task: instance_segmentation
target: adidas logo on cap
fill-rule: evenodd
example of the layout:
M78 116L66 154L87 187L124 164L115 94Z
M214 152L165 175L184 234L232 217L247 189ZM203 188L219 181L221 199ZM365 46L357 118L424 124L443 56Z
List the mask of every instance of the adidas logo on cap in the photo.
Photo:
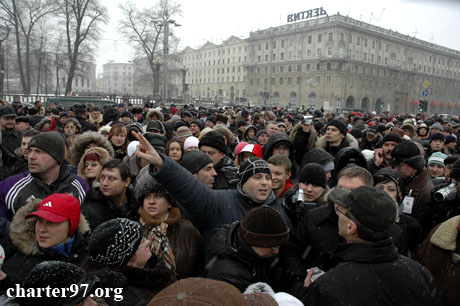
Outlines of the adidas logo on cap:
M52 207L52 206L51 202L48 202L44 204L43 207Z

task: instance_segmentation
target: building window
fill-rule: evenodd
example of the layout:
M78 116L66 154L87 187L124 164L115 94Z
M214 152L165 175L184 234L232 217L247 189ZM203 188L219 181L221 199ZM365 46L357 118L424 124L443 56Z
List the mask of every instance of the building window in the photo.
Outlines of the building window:
M271 85L275 85L275 78L271 78Z
M284 72L284 66L280 66L280 72Z
M269 48L269 43L266 43L266 50L270 49Z
M352 43L352 35L348 35L348 43Z
M333 41L333 33L328 33L328 39L329 41Z
M311 51L309 48L307 51L307 57L311 57Z
M317 56L321 56L321 49L319 49L321 48L317 49Z
M327 63L327 70L331 70L331 63Z
M359 45L360 45L361 40L361 36L360 38L358 35L356 44Z
M342 82L342 78L343 77L339 76L337 78L337 83L339 86Z
M285 41L283 40L281 40L281 48L284 48L285 46Z
M300 72L302 71L302 65L297 65L297 71Z
M283 79L282 76L279 80L279 85L283 85Z
M291 85L291 77L288 77L288 85Z
M326 84L330 84L331 82L331 76L327 75L329 76L326 76Z
M257 79L256 82L257 85L260 85L260 79Z
M364 40L364 47L367 47L368 40L366 37Z
M267 78L264 78L264 84L266 87L267 83Z
M259 64L261 61L261 57L262 56L258 55L258 60Z
M288 72L292 72L292 69L291 65L288 65Z
M366 61L367 61L367 53L363 53L363 60Z
M318 43L322 42L322 34L318 34Z
M343 43L344 39L344 33L340 33L340 41L342 41Z
M328 49L328 56L332 56L332 49L330 46Z
M253 86L253 79L250 79L250 85Z
M280 53L280 60L284 60L284 53L282 53L284 52Z
M311 44L312 42L312 36L310 36L312 35L308 36L308 44Z
M276 59L276 54L272 54L272 61L275 61Z
M309 71L310 71L310 64L307 64L306 66L306 70Z
M296 82L297 85L300 85L301 83L301 77L297 77Z
M321 64L319 63L317 63L316 68L316 70L321 70Z
M265 62L268 62L268 55L265 55Z
M320 84L320 76L317 76L316 79L316 83L319 84Z

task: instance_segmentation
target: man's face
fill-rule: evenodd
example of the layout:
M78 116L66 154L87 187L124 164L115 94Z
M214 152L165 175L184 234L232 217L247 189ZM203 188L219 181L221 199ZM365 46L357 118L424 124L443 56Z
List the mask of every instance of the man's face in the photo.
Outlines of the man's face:
M43 174L47 173L54 168L59 166L58 162L50 155L46 152L42 150L35 147L30 147L28 151L28 165L30 173L37 174Z
M387 162L391 161L392 158L391 153L394 148L397 144L396 142L392 141L386 141L382 146L384 157Z
M191 123L190 126L190 130L193 136L195 136L199 135L200 131L201 131L199 126L197 124L193 123Z
M92 111L91 114L91 118L94 120L98 120L101 114L101 112L97 111Z
M120 174L119 169L115 168L111 169L107 169L107 168L102 170L99 181L100 181L100 189L104 196L108 198L115 198L125 193L130 183L129 177L126 181L123 181Z
M419 135L423 136L427 135L428 131L427 128L422 127L422 128L419 129Z
M21 146L21 150L23 154L25 159L28 159L28 146L30 141L32 137L22 137Z
M280 145L276 145L273 149L272 156L278 154L284 155L285 156L289 158L290 153L290 149L288 145L286 144L278 144Z
M394 168L398 171L403 179L406 179L416 174L417 170L407 164L404 162Z
M244 132L246 130L247 126L245 125L241 125L243 126L238 127L238 130L242 132Z
M345 136L341 133L339 129L334 126L328 126L326 132L326 140L332 145L336 146L340 145L340 144Z
M243 192L253 201L257 203L263 203L268 197L271 191L272 185L272 181L271 174L265 173L256 173L247 180L242 187Z
M337 186L337 187L349 190L352 190L365 185L365 183L361 178L357 177L352 177L342 176L339 180Z
M307 202L314 202L318 200L321 196L324 190L324 188L323 187L314 185L310 183L306 184L307 183L299 183L299 189L303 189L304 193L304 200Z
M16 130L23 132L27 130L30 126L30 124L25 122L16 122L15 125Z
M288 129L291 125L291 122L286 118L284 118L284 122L287 128L288 126Z
M212 147L206 146L201 146L200 150L204 153L208 155L211 159L213 162L214 167L216 165L220 162L223 157L224 159L225 154L216 149Z
M270 258L278 254L279 250L279 246L277 247L261 247L251 246L255 253L259 256L263 258Z
M132 119L128 116L124 116L126 117L122 117L121 120L123 123L129 123L131 120Z
M61 117L59 120L62 125L64 125L66 121L68 118L69 117Z
M432 150L434 151L438 151L442 150L444 146L444 142L443 141L439 139L434 139L436 140L432 140L430 144Z
M372 141L376 139L377 138L377 134L370 133L366 133L366 136L369 141Z
M442 131L436 128L432 128L431 131L431 135L436 134L434 133L439 133Z
M290 176L290 172L287 172L283 166L279 166L271 164L269 164L272 174L272 189L275 191L281 191L285 186L286 181Z
M260 135L259 135L257 139L258 143L262 146L266 144L268 140L269 136L266 134L262 134Z
M269 125L268 123L266 130L267 128L268 135L270 136L275 133L278 132L279 128L278 127L275 123L270 123Z
M215 176L217 176L217 174L213 166L213 163L209 163L198 171L198 172L193 175L206 186L210 188L212 188L215 180Z
M15 117L13 116L0 116L0 125L2 129L2 130L6 130L9 131L14 129L15 125Z
M193 119L192 117L188 116L184 116L183 120L189 124L190 124Z
M210 120L207 120L205 124L205 127L213 128L215 124Z

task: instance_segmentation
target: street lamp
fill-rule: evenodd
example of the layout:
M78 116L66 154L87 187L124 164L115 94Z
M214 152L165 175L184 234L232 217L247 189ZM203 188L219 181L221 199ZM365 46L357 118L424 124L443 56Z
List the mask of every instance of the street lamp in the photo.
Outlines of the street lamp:
M163 103L167 104L168 94L168 67L169 39L169 24L172 24L177 27L182 25L176 23L175 20L169 19L165 19L163 25L164 29L164 33L163 64Z

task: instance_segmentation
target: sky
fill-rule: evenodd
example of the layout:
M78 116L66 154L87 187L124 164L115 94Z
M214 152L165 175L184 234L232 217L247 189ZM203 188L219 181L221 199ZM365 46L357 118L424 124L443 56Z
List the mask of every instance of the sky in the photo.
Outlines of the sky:
M387 0L383 1L371 0L328 0L315 2L311 1L291 0L278 1L270 0L176 0L182 7L182 16L177 16L176 20L181 26L174 29L176 36L180 38L179 51L188 46L196 48L208 41L218 44L233 35L246 39L251 31L287 24L287 15L321 7L331 16L338 13L391 30L460 51L460 35L458 31L460 27L460 0ZM133 58L134 54L127 41L117 31L118 21L123 17L117 5L126 0L101 0L108 9L110 21L103 29L103 38L99 43L96 59L97 67L97 73L102 73L102 65L111 61L124 63ZM140 8L151 6L156 2L143 0L131 0Z

